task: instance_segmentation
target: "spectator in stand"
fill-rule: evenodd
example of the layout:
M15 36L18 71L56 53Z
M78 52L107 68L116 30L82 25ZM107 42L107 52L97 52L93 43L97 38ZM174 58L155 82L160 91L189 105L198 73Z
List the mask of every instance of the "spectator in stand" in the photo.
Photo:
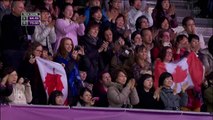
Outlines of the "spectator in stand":
M152 56L152 60L155 61L159 56L160 52L162 49L162 48L167 46L172 47L173 46L171 42L171 39L169 31L165 30L161 30L163 31L160 31L157 38L158 38L155 42L155 46L152 50L151 52Z
M58 18L60 11L58 6L57 6L55 1L53 0L43 0L38 8L41 6L42 7L44 7L50 11L51 16L55 17L53 18Z
M80 44L80 45L84 46L85 54L88 58L89 60L87 65L90 66L87 68L89 68L87 72L88 74L86 82L93 83L97 82L98 78L98 74L102 68L100 68L100 66L102 63L102 59L100 55L102 52L107 50L109 44L108 42L104 42L99 44L100 40L98 36L99 30L99 24L95 23L92 23L88 28L87 34L81 39Z
M142 1L140 0L130 0L130 6L132 6L132 7L128 13L128 17L127 19L129 27L131 30L131 32L133 32L137 29L135 27L136 21L138 18L139 17L143 15L147 17L149 22L149 26L150 28L153 24L153 20L151 16L148 11L148 9L145 9L143 12L141 9L142 5Z
M93 95L96 97L99 97L99 102L98 100L95 104L95 106L100 107L108 107L109 105L107 97L107 94L108 88L111 84L111 75L108 73L110 72L105 71L101 72L101 73L98 83L94 85L93 91Z
M91 10L91 8L96 6L97 7L101 7L101 1L99 0L89 0L89 4L85 9L85 18L86 16L85 23L86 27L88 25L91 18L90 19L91 14L90 16ZM105 12L103 8L101 11L103 16L103 21L104 21L108 20L106 18L106 10Z
M202 103L202 94L201 90L197 90L193 87L194 88L190 88L186 90L186 91L188 95L188 101L187 106L186 104L183 108L182 106L182 110L187 111L193 111L200 112ZM190 48L191 52L194 52L200 60L202 63L204 55L200 51L199 37L197 35L193 34L189 34L188 40L190 45Z
M34 41L36 41L43 45L44 48L47 48L48 52L53 56L54 55L52 47L52 44L55 43L56 39L56 35L54 26L55 24L55 20L49 21L50 17L51 17L50 14L49 10L45 8L41 8L40 10L41 16L41 24L37 26L35 26L35 30L33 36Z
M103 43L105 42L109 44L106 50L100 53L101 57L101 58L105 58L103 60L103 65L101 65L101 69L102 68L104 69L102 70L109 71L110 67L111 60L114 55L114 50L113 52L114 48L114 40L115 42L114 34L111 28L110 27L106 27L102 30L104 31L101 33L102 40L100 41Z
M115 20L115 25L114 23L113 29L114 37L117 38L119 37L117 36L123 36L123 37L125 41L125 45L129 46L130 48L131 44L131 43L129 39L131 34L131 30L127 28L126 19L124 15L123 14L119 14Z
M172 29L170 24L169 23L169 19L166 17L162 17L158 20L158 24L157 25L153 27L153 38L155 39L159 39L157 38L160 32L160 31L165 30L167 30L169 32L172 44L174 44L174 41L176 37L176 34L173 29Z
M28 78L30 80L30 84L31 86L33 99L31 103L33 104L37 104L46 105L47 103L47 98L45 90L43 85L43 81L41 79L40 74L37 63L36 62L36 57L41 57L43 49L42 45L41 44L37 42L32 42L34 43L31 43L26 53L25 54L24 59L18 72L20 76L22 76L24 78Z
M98 99L97 97L93 97L92 92L91 90L90 92L90 90L86 88L83 88L80 90L79 101L77 104L77 107L91 107L96 103L94 102L99 100Z
M67 75L68 81L68 97L69 105L71 105L72 106L77 104L77 98L79 95L79 91L83 86L82 87L82 82L80 78L79 68L78 67L78 63L81 58L80 59L80 54L83 58L84 54L84 52L83 48L75 49L74 48L73 43L71 39L67 37L64 38L63 37L60 43L58 51L55 58L55 61L61 64L65 69Z
M132 33L131 36L132 43L131 47L133 50L137 47L135 46L139 46L143 44L142 39L142 35L141 37L140 31L136 31Z
M13 90L12 94L8 97L10 101L10 103L15 104L23 104L23 105L31 102L32 100L32 94L30 82L28 79L21 77L18 80L18 76L16 72L17 71L13 71L13 73L10 73L14 75L12 80L9 80L10 84L13 84Z
M10 5L11 7L11 0L3 0L1 1L0 2L0 21L2 21L3 16L6 14L10 14L11 12Z
M156 89L156 90L154 89L153 80L153 76L149 74L143 74L137 82L137 87L136 87L140 101L137 105L134 106L134 108L151 109L160 109L162 107L162 103L159 102L161 102L159 98L160 98L160 88Z
M12 83L9 82L9 79L12 79L13 76L18 77L12 74L14 71L14 69L10 67L9 67L7 68L3 71L3 77L0 81L0 105L3 104L7 104L9 103L9 99L7 97L11 95L13 91L13 87Z
M107 92L108 101L109 103L109 107L127 108L132 108L132 105L135 105L139 103L139 99L135 86L135 79L129 79L131 80L127 81L127 74L124 70L120 69L121 70L118 70L114 73L115 83L111 84Z
M11 1L9 0L4 0L0 1L0 40L1 38L1 27L2 19L4 15L12 13L11 12L11 7L10 9L11 5ZM2 46L0 46L1 47L0 51L1 53Z
M98 33L102 33L103 29L106 27L110 27L111 25L111 24L107 19L106 20L102 14L101 8L97 6L93 6L95 7L91 7L90 12L90 17L89 24L95 23L99 24L99 28L100 32Z
M213 73L213 46L212 48L213 44L213 34L209 40L208 44L208 48L204 49L203 52L204 54L203 63L205 67L205 75L207 75L211 73L212 71Z
M61 91L55 90L53 91L52 91L49 97L48 104L50 105L54 105L63 106L64 105L63 100L63 93Z
M173 49L171 47L167 46L165 48L164 46L160 52L159 59L156 59L154 69L155 76L153 77L155 78L154 83L156 89L158 87L158 83L160 75L164 72L166 72L166 69L162 68L161 66L165 64L163 63L169 63L173 61Z
M123 37L124 36L119 36L117 40L115 41L114 46L114 55L111 60L111 64L110 69L111 73L113 73L118 69L124 69L128 71L127 73L129 73L128 66L129 68L129 64L126 65L125 62L130 58L133 56L133 50L132 50L127 46L125 45L125 41Z
M200 44L199 36L198 36L195 34L189 34L188 39L190 47L190 49L191 51L196 53L197 54L199 59L203 62L203 59L204 55L201 51Z
M136 21L135 26L137 31L140 31L145 28L149 28L149 23L148 19L145 15L141 15L143 16L138 17Z
M144 28L146 29L142 29L141 33L143 44L146 48L148 53L148 61L151 63L152 62L151 57L151 50L152 50L154 46L153 42L152 31L148 28Z
M189 16L185 17L182 21L182 25L184 29L185 30L177 34L184 34L188 36L190 34L195 34L199 36L200 46L201 50L207 48L207 45L206 47L205 42L202 34L197 33L196 29L195 20L193 17Z
M132 72L134 77L136 81L140 81L139 80L142 74L148 74L152 75L152 67L151 63L147 61L148 56L147 53L147 49L142 45L140 46L136 46L134 54L135 55L134 59L135 57L135 61L133 65L132 66Z
M4 15L4 16L2 20L2 36L1 43L3 51L2 55L3 57L3 61L6 67L7 66L12 66L16 68L17 69L19 68L25 52L28 47L29 42L30 38L30 35L32 35L34 31L34 27L27 27L21 26L21 13L24 12L25 6L24 8L24 3L21 1L13 1L11 7L12 13L8 15Z
M108 21L109 21L113 23L115 23L115 20L120 13L121 7L121 0L109 0L108 5L109 3L109 8L106 13L106 14L108 18L107 17Z
M178 35L176 39L176 42L174 48L175 46L174 51L174 60L179 60L188 55L190 51L190 45L189 47L188 37L187 36L183 34L184 35Z
M84 33L85 27L83 23L85 19L84 15L83 17L82 15L77 18L77 23L73 22L71 19L73 15L73 8L71 4L66 4L62 10L61 11L61 16L58 17L60 18L56 20L56 26L55 24L56 34L56 42L54 50L54 52L57 52L57 50L59 46L60 42L63 37L68 37L72 39L73 41L74 46L78 45L78 42L77 35L81 35L80 36L84 35Z
M168 73L169 72L165 72L161 74L159 78L159 87L161 87L160 95L160 99L161 99L164 105L164 109L167 110L180 110L181 107L186 105L188 101L188 96L186 92L185 91L188 87L188 83L184 83L181 88L181 90L180 97L178 94L176 88L177 90L177 86L176 85L173 89L171 88L173 84L173 78L172 74Z
M163 18L161 17L165 17L169 20L169 24L172 28L176 28L178 25L176 16L175 11L175 6L173 5L171 5L170 0L157 0L157 2L155 8L153 9L152 16L154 22L154 26L157 26L159 23L159 19Z

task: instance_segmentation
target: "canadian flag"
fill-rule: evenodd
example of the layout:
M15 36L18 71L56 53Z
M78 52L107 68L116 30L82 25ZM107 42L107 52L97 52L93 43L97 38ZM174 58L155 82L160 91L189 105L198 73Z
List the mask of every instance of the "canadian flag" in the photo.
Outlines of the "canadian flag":
M36 61L38 66L42 81L43 81L44 87L46 91L47 95L47 98L51 93L52 91L57 90L61 91L63 93L64 97L63 96L64 103L66 102L68 94L68 90L67 79L66 73L62 65L58 63L51 61L47 60L37 57L36 56Z
M181 90L181 87L183 83L188 82L189 86L189 87L193 87L197 90L200 91L204 75L204 69L203 65L199 59L194 52L191 52L188 56L184 58L177 62L165 63L158 60L157 59L154 72L155 80L154 85L157 89L158 85L159 78L162 73L167 71L173 75L174 83L172 87L173 87L176 82L178 86L177 91L178 92L182 91Z

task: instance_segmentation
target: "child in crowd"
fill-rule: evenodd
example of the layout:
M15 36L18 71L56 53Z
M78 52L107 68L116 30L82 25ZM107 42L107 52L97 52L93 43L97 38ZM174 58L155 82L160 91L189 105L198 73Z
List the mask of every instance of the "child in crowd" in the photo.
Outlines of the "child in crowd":
M64 104L63 99L63 93L61 91L55 90L56 91L52 91L49 97L49 99L48 104L51 105L57 105L62 106Z

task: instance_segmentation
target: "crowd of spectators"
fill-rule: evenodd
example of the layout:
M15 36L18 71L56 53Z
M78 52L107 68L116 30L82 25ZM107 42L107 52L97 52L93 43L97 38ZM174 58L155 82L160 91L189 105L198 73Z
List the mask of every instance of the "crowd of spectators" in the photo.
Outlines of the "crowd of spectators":
M13 104L64 105L84 107L114 107L125 108L156 109L213 112L213 36L209 40L208 45L205 44L202 34L198 34L196 30L196 20L191 16L185 16L182 21L184 31L177 33L173 30L178 26L175 6L170 3L170 0L157 0L155 7L151 13L145 0L78 0L2 0L0 2L0 100L0 104ZM182 83L181 92L177 94L177 87L173 87L174 82L173 75L168 71L158 75L154 74L155 69L159 67L157 62L168 63L174 62L180 60L185 57L190 53L194 53L202 63L205 70L204 76L202 80L202 90L197 90L189 87L188 83ZM63 95L62 91L54 90L49 97L46 94L43 82L41 78L36 60L37 57L56 62L61 64L66 71L68 83L68 100L63 104ZM40 12L40 16L41 24L36 26L21 26L21 16L22 12ZM155 82L159 86L154 86Z

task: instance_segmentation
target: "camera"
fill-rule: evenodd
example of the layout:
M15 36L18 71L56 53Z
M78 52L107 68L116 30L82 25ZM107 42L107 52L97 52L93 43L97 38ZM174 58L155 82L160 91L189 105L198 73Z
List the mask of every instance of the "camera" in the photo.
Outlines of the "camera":
M82 48L81 47L77 45L78 46L75 46L74 50L77 51L78 51Z
M23 78L24 80L23 84L24 83L28 83L30 80L28 78Z

